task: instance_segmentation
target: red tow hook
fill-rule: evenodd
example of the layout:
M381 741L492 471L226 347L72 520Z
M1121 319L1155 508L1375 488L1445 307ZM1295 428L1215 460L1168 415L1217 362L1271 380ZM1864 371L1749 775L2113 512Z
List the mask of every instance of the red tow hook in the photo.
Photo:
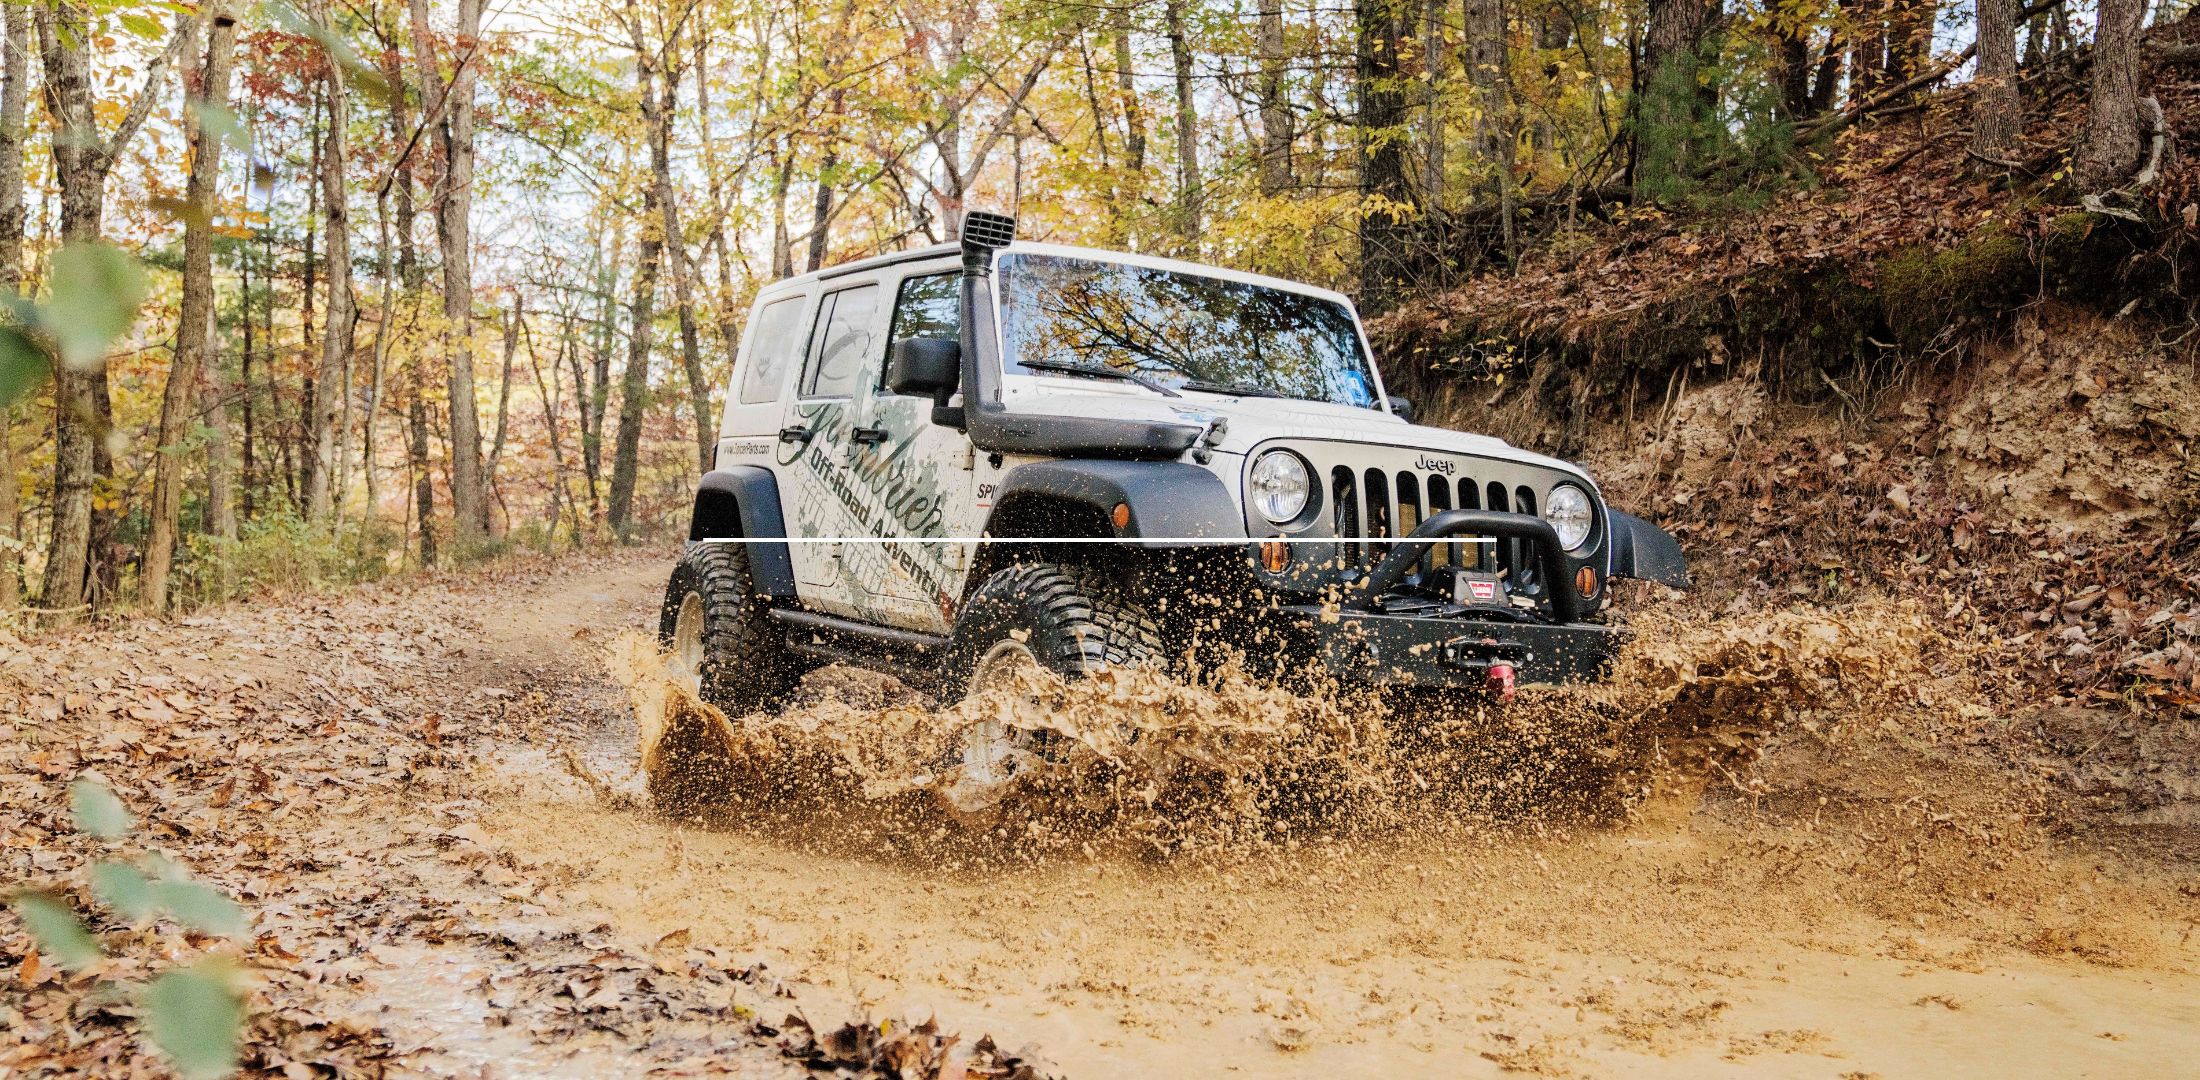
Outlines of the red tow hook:
M1501 704L1508 704L1514 699L1517 688L1517 678L1515 666L1509 662L1498 661L1490 664L1487 670L1485 693L1492 700Z

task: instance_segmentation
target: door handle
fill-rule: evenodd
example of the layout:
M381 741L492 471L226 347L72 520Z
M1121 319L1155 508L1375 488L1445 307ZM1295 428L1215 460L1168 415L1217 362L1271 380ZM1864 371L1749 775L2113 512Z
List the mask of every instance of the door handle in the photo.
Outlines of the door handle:
M783 443L806 443L813 437L813 433L804 426L797 425L782 428L778 433L778 440Z
M874 445L882 443L888 439L888 430L882 427L857 427L852 430L851 437L855 443L866 445Z

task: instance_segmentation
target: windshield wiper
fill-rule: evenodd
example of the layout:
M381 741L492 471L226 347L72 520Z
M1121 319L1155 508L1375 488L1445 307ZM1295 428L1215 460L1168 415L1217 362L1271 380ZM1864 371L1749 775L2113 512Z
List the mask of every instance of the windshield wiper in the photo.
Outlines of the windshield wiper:
M1288 394L1262 387L1191 380L1181 384L1182 388L1204 392L1270 398L1290 398Z
M1054 360L1041 358L1021 361L1021 365L1026 369L1087 375L1128 381L1167 397L1176 398L1183 397L1177 391L1144 375L1104 365L1076 363L1072 361Z

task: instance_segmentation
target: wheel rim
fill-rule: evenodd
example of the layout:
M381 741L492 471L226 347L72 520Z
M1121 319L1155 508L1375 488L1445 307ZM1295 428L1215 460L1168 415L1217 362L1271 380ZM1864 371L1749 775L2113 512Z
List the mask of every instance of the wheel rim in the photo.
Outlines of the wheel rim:
M704 640L707 615L702 596L696 592L689 592L683 598L676 616L673 639L672 673L675 679L700 696L705 649Z
M956 783L946 794L950 803L959 809L972 812L994 804L1023 769L1032 752L1032 735L994 715L965 728L958 740L960 766ZM1021 682L1023 674L1043 667L1027 644L1012 639L996 643L977 663L968 688L972 694L1015 689Z

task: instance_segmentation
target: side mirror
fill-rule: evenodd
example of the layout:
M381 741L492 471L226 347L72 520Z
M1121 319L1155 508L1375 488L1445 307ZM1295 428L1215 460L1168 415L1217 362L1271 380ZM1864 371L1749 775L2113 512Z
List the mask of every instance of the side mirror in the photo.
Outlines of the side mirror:
M1403 420L1409 423L1415 422L1416 408L1412 401L1403 397L1391 396L1389 400L1390 411Z
M959 342L951 339L937 338L905 338L894 342L887 370L887 386L893 393L914 396L930 396L943 401L953 393L959 383L961 371Z

